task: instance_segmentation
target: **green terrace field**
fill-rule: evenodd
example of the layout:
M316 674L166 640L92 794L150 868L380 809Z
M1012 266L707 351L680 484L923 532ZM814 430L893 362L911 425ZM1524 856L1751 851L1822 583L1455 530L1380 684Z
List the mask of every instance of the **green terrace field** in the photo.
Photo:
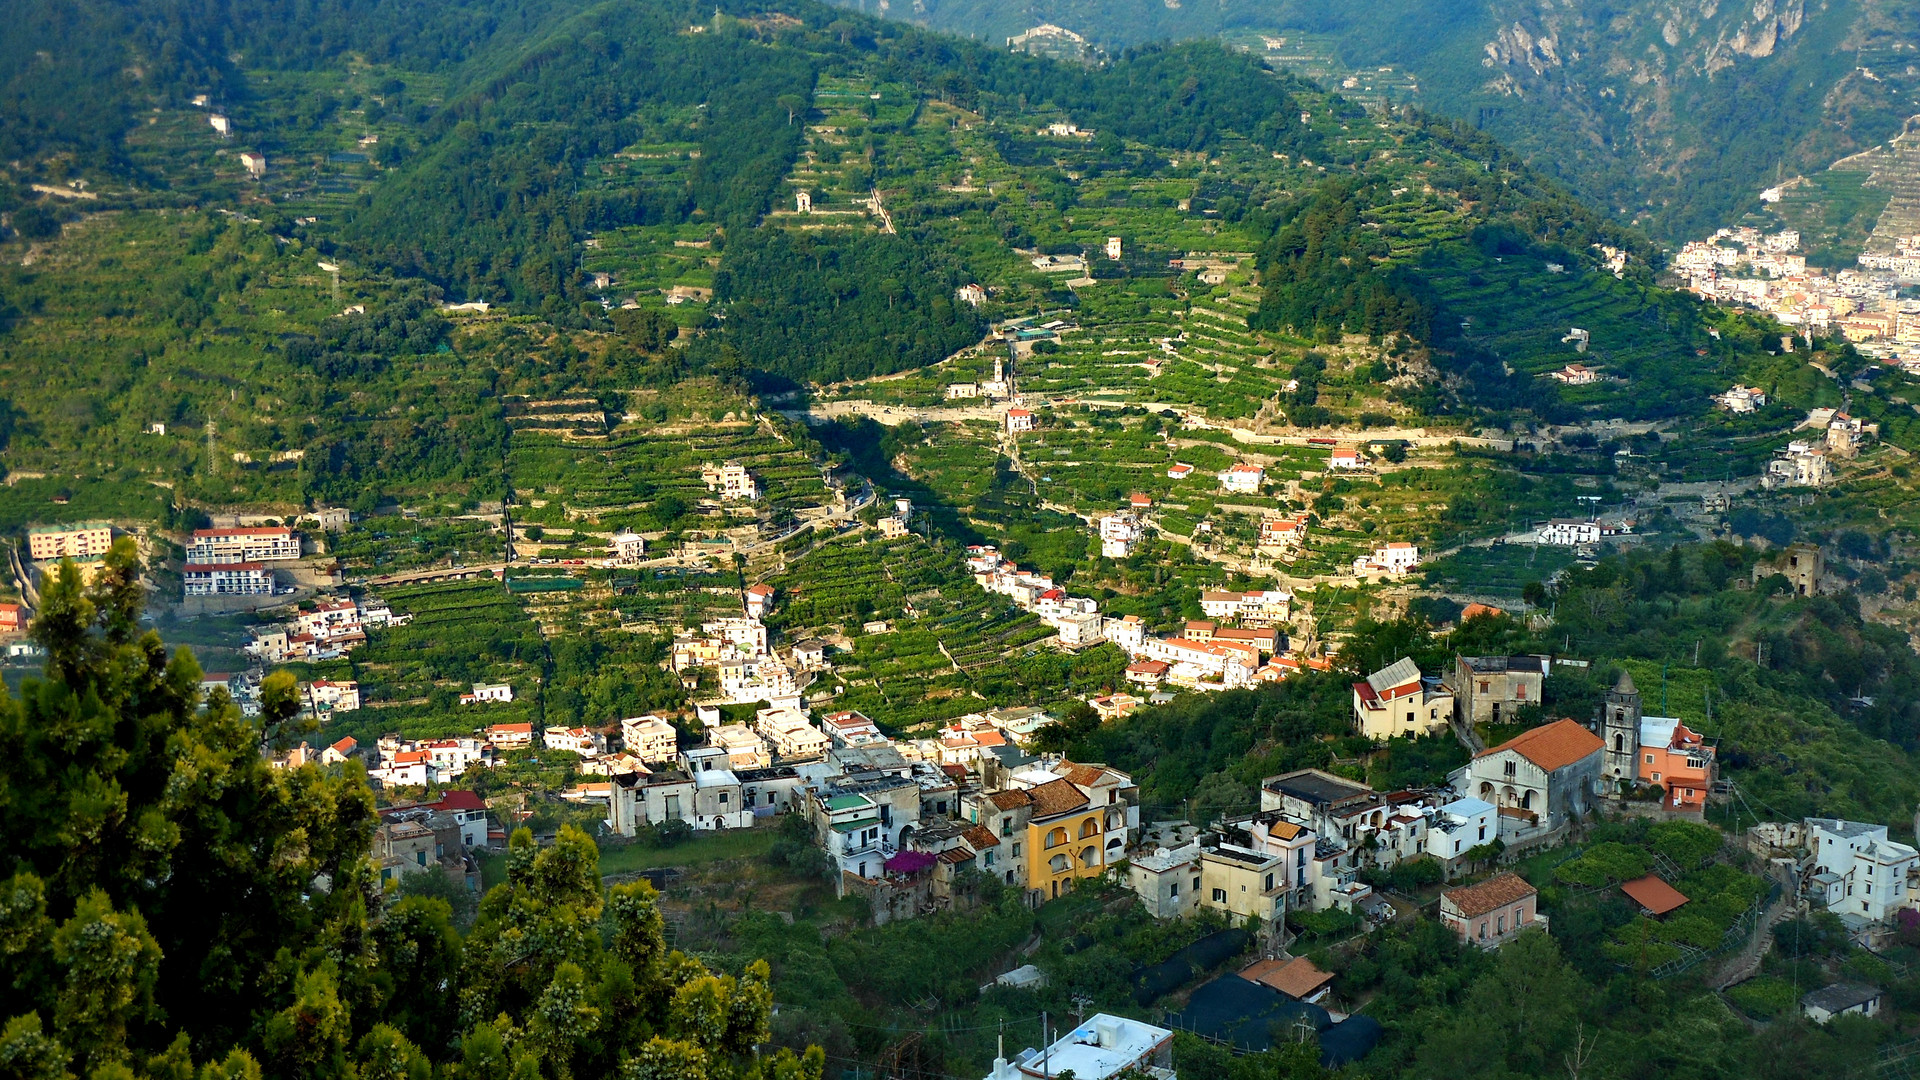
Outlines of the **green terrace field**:
M382 162L395 162L420 135L420 125L443 101L447 77L442 73L415 71L350 59L337 66L307 70L253 70L245 73L246 93L242 100L213 100L205 107L156 107L125 138L127 165L163 192L142 193L137 202L184 205L187 199L246 203L261 211L293 217L312 215L332 217L379 180ZM240 163L241 152L260 153L268 159L265 176L252 177ZM209 117L217 113L230 119L232 134L224 137L211 126Z
M1846 159L1847 168L1812 173L1785 187L1780 201L1748 215L1749 222L1772 231L1790 227L1800 232L1810 267L1851 268L1893 194L1884 186L1868 186L1873 166L1886 162L1881 154Z
M1703 413L1708 408L1707 397L1725 385L1725 371L1688 299L1655 293L1549 248L1514 250L1485 244L1453 243L1428 251L1418 261L1422 280L1437 297L1444 333L1457 336L1456 347L1483 350L1496 356L1521 374L1541 379L1536 393L1588 414L1635 419ZM1584 387L1561 387L1543 377L1575 361L1600 369L1603 381ZM1575 326L1589 331L1592 343L1584 355L1563 340ZM1552 273L1548 263L1565 267Z
M609 585L613 595L606 601L607 610L615 614L623 628L670 634L677 629L696 626L715 619L738 616L743 611L739 576L729 573L709 573L673 567L633 571L612 571Z
M505 556L505 538L496 524L476 518L408 517L397 513L359 519L341 532L326 535L327 551L353 572L363 574L387 574L431 566L446 561L482 563L500 560Z
M1526 583L1549 580L1555 572L1571 564L1574 560L1571 549L1562 546L1507 544L1490 547L1466 547L1428 563L1423 569L1429 587L1454 595L1489 595L1512 598L1519 597Z
M712 227L697 223L675 226L633 226L603 231L587 242L582 266L588 274L607 273L612 281L605 296L617 306L630 300L640 307L669 313L682 327L697 327L707 319L708 304L690 294L682 294L679 303L669 303L668 292L676 287L710 291L713 284L713 269L720 257L712 252Z
M314 665L304 675L358 679L363 699L363 709L340 715L327 726L329 741L349 734L366 743L389 731L415 739L463 734L494 723L542 722L541 700L548 653L538 627L511 593L494 579L383 589L379 594L398 615L412 615L410 623L372 630L367 643L341 660ZM514 687L514 702L461 706L457 698L475 682L506 682Z
M503 433L483 392L493 378L446 342L447 328L417 298L416 287L345 266L337 306L315 251L231 216L193 211L134 211L99 215L70 227L58 247L25 265L0 262L0 288L14 313L0 347L0 393L14 418L3 457L9 470L123 484L147 480L173 485L176 500L288 510L316 497L354 503L378 468L378 498L462 497L497 480L497 465L480 457ZM288 346L320 340L312 361L297 363ZM365 305L372 315L341 317L346 305Z
M669 528L710 496L700 476L703 464L737 460L751 471L763 489L763 504L776 514L825 506L833 500L810 444L795 441L795 431L768 421L714 421L665 425L643 419L621 425L604 437L583 438L548 430L516 427L509 452L509 471L517 488L544 502L527 512L527 520L558 524L579 515L613 527Z
M1009 600L978 588L950 544L930 545L916 537L879 543L848 537L834 540L790 564L785 573L770 580L779 592L778 609L766 620L790 641L818 634L845 634L852 650L834 653L834 672L823 684L835 687L832 709L857 708L892 730L914 729L982 708L1057 701L1064 695L1118 684L1125 657L1108 645L1076 655L1032 648L1055 633ZM876 620L890 623L886 633L865 634L861 624Z

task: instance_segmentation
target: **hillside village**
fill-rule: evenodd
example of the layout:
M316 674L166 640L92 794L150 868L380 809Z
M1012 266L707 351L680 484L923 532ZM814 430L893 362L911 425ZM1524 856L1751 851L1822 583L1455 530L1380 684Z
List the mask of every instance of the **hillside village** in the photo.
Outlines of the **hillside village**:
M365 930L385 950L405 915L502 971L525 964L473 944L522 933L531 875L574 880L592 919L658 921L656 958L574 985L604 1020L630 1012L621 978L670 972L671 1026L709 995L764 993L769 1018L737 1058L778 1073L773 1047L826 1045L825 1076L935 1077L992 1065L987 1080L1245 1077L1273 1066L1427 1076L1505 1029L1485 990L1549 973L1637 1016L1606 1031L1608 1070L1587 1068L1587 1042L1501 1074L1662 1075L1646 1047L1774 1037L1879 1040L1886 1080L1907 1068L1920 941L1920 853L1909 843L1916 605L1910 380L1920 384L1920 236L1893 239L1828 272L1810 232L1734 226L1668 254L1508 159L1473 126L1388 107L1403 74L1351 72L1345 97L1264 64L1325 43L1254 34L1252 84L1226 81L1242 52L1109 54L1052 23L1005 40L1006 49L1076 61L1053 95L933 84L868 23L713 10L654 33L555 37L590 70L684 47L663 92L574 141L570 104L517 113L520 89L466 105L496 133L565 134L583 212L534 242L508 228L434 268L394 262L449 219L396 213L396 190L508 192L480 168L430 188L450 151L425 121L452 78L357 57L341 72L246 73L257 100L154 106L137 159L213 210L115 203L21 246L0 333L45 372L0 402L9 560L0 643L11 687L40 676L46 593L67 575L140 593L157 640L198 656L191 721L226 724L272 791L371 791ZM149 278L182 295L146 343L63 359ZM547 1045L556 1015L472 1029L452 975L414 995L460 1006L462 1051ZM294 83L339 89L325 116L265 122ZM714 138L715 121L759 110L755 139ZM791 59L749 96L730 96L733 75ZM78 179L39 193L80 207L94 196ZM342 996L373 993L329 955ZM1284 86L1277 110L1230 99Z

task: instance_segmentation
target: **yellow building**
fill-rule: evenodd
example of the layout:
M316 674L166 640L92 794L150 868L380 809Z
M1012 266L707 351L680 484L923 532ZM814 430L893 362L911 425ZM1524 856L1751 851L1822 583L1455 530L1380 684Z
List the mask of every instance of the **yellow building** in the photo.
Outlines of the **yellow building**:
M1127 836L1136 823L1138 790L1127 775L1102 766L1061 762L1050 771L1034 768L1015 775L1009 787L982 795L967 816L997 839L992 854L982 856L981 868L1010 886L1025 886L1029 902L1045 902L1070 889L1076 879L1098 876L1124 857Z
M1097 876L1106 869L1104 815L1102 807L1094 806L1085 793L1064 777L1027 790L1032 802L1027 828L1030 856L1027 861L1028 887L1048 899L1055 898L1076 879Z
M1284 917L1288 884L1283 856L1224 842L1201 852L1201 887L1195 899L1200 905L1214 908L1240 918L1256 917L1273 924Z

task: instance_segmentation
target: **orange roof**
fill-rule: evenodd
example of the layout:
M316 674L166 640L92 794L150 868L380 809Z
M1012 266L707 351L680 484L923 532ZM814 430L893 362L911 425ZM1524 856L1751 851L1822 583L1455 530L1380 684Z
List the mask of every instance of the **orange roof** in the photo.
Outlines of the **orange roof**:
M1032 804L1033 800L1027 791L1019 789L1011 789L992 793L988 796L997 808L1004 811Z
M1548 772L1565 767L1603 749L1604 741L1574 720L1563 719L1553 723L1534 728L1498 746L1482 752L1478 757L1511 750Z
M990 829L979 825L972 825L962 833L963 840L976 851L999 845L999 840Z
M1687 903L1689 899L1659 877L1651 874L1622 884L1620 890L1654 916L1663 916Z
M1463 609L1459 619L1463 622L1481 616L1500 616L1505 614L1503 609L1477 602L1468 605Z
M1277 820L1267 827L1269 834L1281 840L1292 840L1301 835L1305 830L1304 826L1284 820Z
M531 733L532 727L531 723L493 724L488 730L492 733L504 734Z
M1268 986L1297 1000L1303 1000L1317 993L1333 980L1334 976L1319 969L1307 958L1301 957L1283 961L1272 959L1257 962L1239 972L1241 978Z
M1089 787L1098 785L1110 775L1104 767L1097 765L1080 764L1067 762L1059 774L1075 785Z
M1046 817L1073 812L1085 808L1089 802L1085 794L1067 780L1063 778L1033 787L1029 793L1033 801L1036 817Z
M1478 884L1445 890L1442 895L1456 907L1464 917L1472 918L1512 904L1536 894L1534 887L1512 872L1504 872Z

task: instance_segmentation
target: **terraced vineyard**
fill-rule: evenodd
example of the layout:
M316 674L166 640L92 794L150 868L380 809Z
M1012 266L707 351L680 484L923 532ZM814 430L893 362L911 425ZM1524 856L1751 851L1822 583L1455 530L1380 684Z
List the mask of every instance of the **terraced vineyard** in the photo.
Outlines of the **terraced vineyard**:
M644 420L621 425L604 437L585 438L540 429L516 428L509 454L509 469L518 488L547 505L528 514L529 520L555 521L584 517L607 525L664 528L710 496L700 476L703 464L736 461L749 468L763 489L761 504L775 514L827 506L834 499L811 450L778 425L748 419L665 426ZM672 509L671 517L656 513L665 505Z
M413 616L406 625L374 629L367 643L338 661L294 666L301 676L356 679L360 684L364 706L358 711L338 715L324 731L328 742L348 734L368 744L383 733L396 732L411 739L466 734L479 727L497 723L540 722L546 647L536 624L501 583L488 579L382 590L381 596L397 614ZM457 697L475 682L508 683L514 687L514 702L461 707Z
M779 608L767 621L790 639L818 635L844 635L852 647L834 656L835 708L856 708L894 729L912 729L992 705L1057 701L1077 684L1094 688L1116 684L1125 658L1109 645L1076 656L1035 648L1055 634L1036 617L975 584L954 551L912 537L881 543L846 537L821 547L771 581L780 594ZM889 624L885 632L865 633L860 627L875 620Z

